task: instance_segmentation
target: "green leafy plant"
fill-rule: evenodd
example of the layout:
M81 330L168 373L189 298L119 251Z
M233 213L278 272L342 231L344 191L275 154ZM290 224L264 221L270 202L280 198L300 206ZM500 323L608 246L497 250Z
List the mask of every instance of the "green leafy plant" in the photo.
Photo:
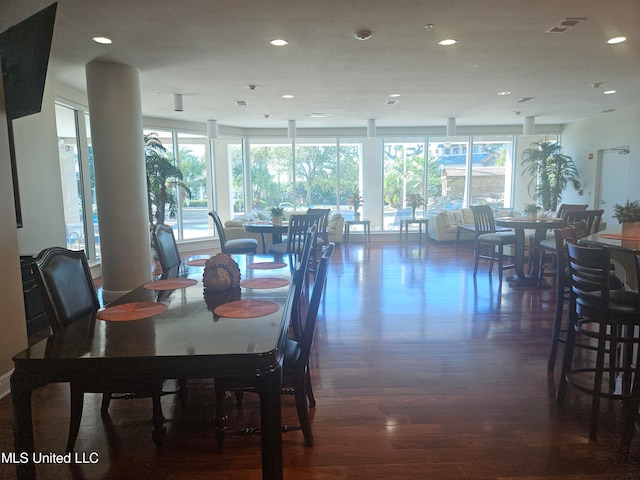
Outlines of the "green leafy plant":
M409 194L406 199L406 203L414 210L420 207L426 206L426 203L422 196L418 194Z
M527 213L529 213L538 212L541 208L542 207L536 204L525 204L524 207L524 211Z
M579 190L581 186L578 169L571 157L561 153L561 148L557 143L543 141L531 143L531 147L524 151L522 157L523 175L530 175L531 179L528 184L528 189L533 199L541 201L544 210L555 211L562 197L563 192L570 183L575 190Z
M282 217L284 214L284 208L280 207L271 207L270 211L273 218L274 217Z
M612 216L617 219L620 223L629 222L640 222L640 201L634 201L626 200L625 204L615 204L613 208L614 212Z
M144 136L144 149L146 173L148 200L149 225L164 224L168 212L169 218L175 218L179 204L179 193L183 193L190 199L191 193L189 188L183 181L183 175L179 168L170 161L165 148L155 132Z

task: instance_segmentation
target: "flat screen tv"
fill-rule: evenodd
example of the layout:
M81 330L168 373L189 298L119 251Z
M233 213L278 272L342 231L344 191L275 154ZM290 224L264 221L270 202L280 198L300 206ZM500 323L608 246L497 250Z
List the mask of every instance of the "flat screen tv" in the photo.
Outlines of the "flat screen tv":
M18 118L40 112L41 108L52 39L54 26L57 2L46 8L0 34L0 53L6 113L9 126L9 141L17 221L18 227L22 227L22 219L17 178L15 151L13 139L12 121Z

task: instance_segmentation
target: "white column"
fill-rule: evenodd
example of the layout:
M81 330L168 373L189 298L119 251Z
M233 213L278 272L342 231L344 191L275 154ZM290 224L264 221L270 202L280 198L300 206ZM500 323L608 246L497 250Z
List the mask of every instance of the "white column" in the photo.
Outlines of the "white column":
M86 65L87 88L90 113L101 249L103 287L105 297L114 298L135 288L151 279L149 221L148 217L142 115L138 71L134 68L126 65L104 62L92 62Z

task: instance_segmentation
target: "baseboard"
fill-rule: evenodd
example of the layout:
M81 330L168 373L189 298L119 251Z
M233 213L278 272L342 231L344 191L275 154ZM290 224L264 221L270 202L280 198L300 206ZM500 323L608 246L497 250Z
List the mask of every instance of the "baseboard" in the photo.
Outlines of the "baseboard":
M13 368L12 370L8 372L0 377L0 398L2 398L9 394L10 394L10 378L13 372Z

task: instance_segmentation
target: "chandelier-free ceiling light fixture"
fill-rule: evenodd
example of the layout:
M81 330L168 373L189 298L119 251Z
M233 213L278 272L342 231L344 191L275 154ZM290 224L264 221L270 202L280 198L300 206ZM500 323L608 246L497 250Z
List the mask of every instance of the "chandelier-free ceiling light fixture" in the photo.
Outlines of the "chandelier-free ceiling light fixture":
M375 119L369 119L367 123L367 137L370 138L375 138L376 136L376 123Z
M523 134L524 136L528 136L535 135L535 117L531 116L528 116L524 118L523 125Z
M174 94L174 111L178 112L182 112L183 110L183 98L182 94Z
M215 139L219 138L219 135L218 124L217 120L207 120L207 137L210 139Z
M366 40L370 39L373 33L369 30L360 30L355 33L355 37L359 40L365 41Z
M292 139L296 138L297 133L296 122L295 120L289 120L288 123L288 139Z
M456 119L452 117L447 119L446 130L446 135L447 137L451 137L456 135Z

